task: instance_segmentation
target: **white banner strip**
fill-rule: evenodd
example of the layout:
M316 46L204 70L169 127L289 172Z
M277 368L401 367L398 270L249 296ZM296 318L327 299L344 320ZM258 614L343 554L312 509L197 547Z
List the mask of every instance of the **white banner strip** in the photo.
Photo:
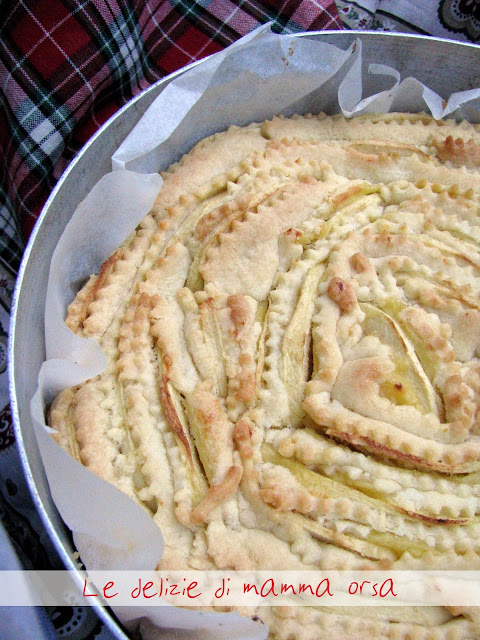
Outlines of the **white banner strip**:
M306 571L302 572L288 571L184 571L153 572L139 571L96 571L73 574L66 571L1 571L0 576L0 606L48 606L106 604L118 606L179 606L184 607L231 606L235 607L292 606L480 606L480 572L476 571Z

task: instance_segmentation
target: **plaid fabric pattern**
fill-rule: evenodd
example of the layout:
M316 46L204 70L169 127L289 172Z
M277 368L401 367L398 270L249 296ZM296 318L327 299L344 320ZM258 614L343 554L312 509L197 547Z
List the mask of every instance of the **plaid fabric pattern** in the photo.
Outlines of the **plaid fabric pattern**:
M0 119L2 187L0 191L0 228L5 233L0 245L0 255L11 253L7 260L17 268L22 247L49 193L71 159L94 132L121 106L147 86L184 65L222 49L261 24L272 20L274 31L283 32L341 28L334 0L239 0L202 0L195 2L184 0L24 0L19 2L2 4L0 28L0 79L2 90L2 105Z

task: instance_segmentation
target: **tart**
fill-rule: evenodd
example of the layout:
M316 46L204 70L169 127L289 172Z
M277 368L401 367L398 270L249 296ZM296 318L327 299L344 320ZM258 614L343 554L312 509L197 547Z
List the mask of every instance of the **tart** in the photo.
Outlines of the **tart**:
M59 444L94 472L126 493L150 513L165 535L165 552L158 569L470 569L479 567L480 457L480 129L465 122L436 121L424 114L387 114L347 118L323 115L281 118L219 133L204 140L163 174L164 183L152 211L83 287L69 307L66 322L76 334L97 340L109 362L103 374L58 394L48 418ZM308 640L336 639L472 639L480 637L480 624L475 609L434 607L343 609L323 607L262 608L257 613L270 628L270 638Z

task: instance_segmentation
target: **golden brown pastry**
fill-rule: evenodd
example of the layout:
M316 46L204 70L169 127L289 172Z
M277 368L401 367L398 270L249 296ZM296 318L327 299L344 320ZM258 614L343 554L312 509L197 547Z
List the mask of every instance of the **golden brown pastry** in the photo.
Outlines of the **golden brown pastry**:
M99 476L119 487L150 512L164 533L166 548L159 569L326 569L479 568L480 456L480 130L471 124L432 120L429 116L392 113L354 118L315 116L280 118L207 137L164 174L164 185L151 212L79 293L68 310L67 324L79 335L96 339L109 359L105 373L58 396L49 415L59 443ZM258 610L273 638L307 640L337 639L472 640L480 637L476 611L438 607L342 609L296 607Z

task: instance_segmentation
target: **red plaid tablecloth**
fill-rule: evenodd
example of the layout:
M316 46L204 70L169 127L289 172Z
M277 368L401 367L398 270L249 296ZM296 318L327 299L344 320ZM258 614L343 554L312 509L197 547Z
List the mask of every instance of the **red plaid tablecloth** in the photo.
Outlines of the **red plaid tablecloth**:
M51 190L72 158L95 131L120 107L147 86L182 66L223 49L261 24L272 21L273 31L288 33L301 31L342 28L334 0L146 0L27 0L12 2L5 0L0 6L0 75L2 103L0 110L1 155L0 212L0 519L25 567L48 568L56 560L29 497L15 445L8 402L6 371L6 345L11 295L25 242ZM37 631L32 617L24 613L15 620L0 612L0 638L51 638L108 640L111 636L88 608L73 607L40 612Z

